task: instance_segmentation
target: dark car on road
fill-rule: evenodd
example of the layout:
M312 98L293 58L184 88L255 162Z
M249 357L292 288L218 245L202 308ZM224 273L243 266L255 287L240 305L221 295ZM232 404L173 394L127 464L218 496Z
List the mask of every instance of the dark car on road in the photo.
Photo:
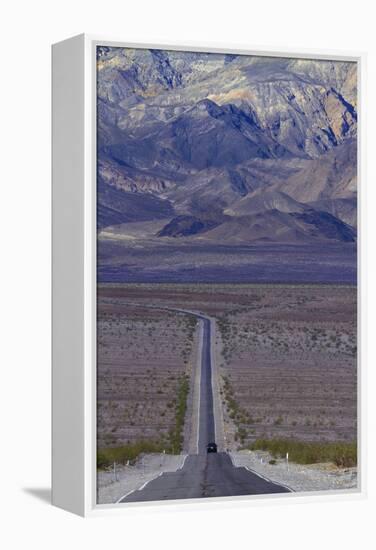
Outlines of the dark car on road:
M207 445L207 453L217 453L217 444L213 442Z

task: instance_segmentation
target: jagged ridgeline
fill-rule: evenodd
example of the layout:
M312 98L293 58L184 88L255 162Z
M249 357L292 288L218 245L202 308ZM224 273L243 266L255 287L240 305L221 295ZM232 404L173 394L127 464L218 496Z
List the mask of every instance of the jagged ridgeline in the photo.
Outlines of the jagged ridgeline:
M138 281L291 281L354 282L356 277L357 93L357 66L351 62L104 47L97 48L98 175L98 275L100 280ZM282 266L277 276L275 266Z

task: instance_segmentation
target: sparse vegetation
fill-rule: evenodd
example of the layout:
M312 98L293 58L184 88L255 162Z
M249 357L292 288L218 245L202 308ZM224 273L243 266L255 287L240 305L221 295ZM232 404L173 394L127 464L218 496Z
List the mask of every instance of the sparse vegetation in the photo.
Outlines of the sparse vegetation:
M174 454L177 454L181 452L183 443L183 432L185 417L187 406L187 398L189 391L189 379L187 375L183 374L180 379L178 388L176 404L175 426L169 433L169 438L171 449Z
M123 445L116 447L111 447L98 449L97 454L97 469L103 469L112 466L114 462L122 464L126 464L128 460L133 462L141 453L153 453L162 452L165 448L165 444L163 441L159 442L151 441L139 441L132 444Z
M151 441L164 441L166 448L181 448L182 425L178 428L178 394L183 374L191 373L197 322L194 316L133 306L123 307L121 300L201 311L216 318L219 355L217 362L221 379L221 398L227 418L228 434L236 439L237 446L248 447L256 440L288 439L309 444L324 441L343 441L350 446L356 435L356 288L349 286L320 285L179 285L135 285L103 286L99 291L98 376L98 440L101 448L121 446L129 441L134 444L144 437Z
M123 445L115 447L102 448L97 451L97 469L103 469L109 467L115 462L124 464L128 461L134 461L141 453L159 453L164 450L169 453L176 454L181 453L183 442L183 432L187 403L187 398L189 391L189 378L185 373L180 377L177 395L175 414L175 427L169 431L168 438L157 441L147 440L143 440L130 444ZM161 416L165 416L165 411L161 411Z
M147 300L145 308L139 304L131 305L126 301L132 301L128 293L133 293L130 286L103 285L98 288L98 349L97 406L98 447L102 449L109 448L114 449L129 444L138 446L140 440L154 442L164 441L164 448L178 452L182 445L184 425L184 412L182 416L182 393L192 373L192 356L197 323L196 316L150 307L152 300ZM184 404L186 407L186 394Z
M258 439L247 447L251 450L259 450L268 451L275 458L284 458L289 452L289 460L296 463L303 464L311 464L323 462L331 462L339 467L349 467L356 466L357 462L357 446L356 442L309 442L286 439Z
M342 440L350 442L356 437L356 356L354 349L356 345L356 288L329 285L244 285L236 292L228 293L229 304L218 317L217 325L220 345L220 372L224 381L222 397L227 415L230 437L241 443L239 428L244 428L246 432L244 443L249 445L256 438L270 439L283 437L308 441L321 441ZM242 307L233 307L238 302Z
M254 420L245 409L240 408L237 402L234 398L234 393L229 377L223 375L223 392L225 399L224 403L226 405L229 416L234 422L237 427L237 430L234 436L235 440L243 444L248 436L248 432L245 425L250 425L254 423Z

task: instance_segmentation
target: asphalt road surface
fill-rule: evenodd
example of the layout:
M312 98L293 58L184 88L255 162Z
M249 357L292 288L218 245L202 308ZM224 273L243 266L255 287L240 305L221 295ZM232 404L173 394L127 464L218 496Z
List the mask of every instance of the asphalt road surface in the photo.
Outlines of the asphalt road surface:
M215 427L213 407L212 372L211 364L210 319L203 316L197 315L203 322L203 340L201 360L201 370L199 416L199 429L198 454L187 456L182 468L176 472L164 473L148 483L140 490L136 490L119 502L133 502L228 496L250 495L280 493L290 492L287 488L268 481L242 467L233 466L230 456L225 452L213 453L206 453L207 443L215 442Z

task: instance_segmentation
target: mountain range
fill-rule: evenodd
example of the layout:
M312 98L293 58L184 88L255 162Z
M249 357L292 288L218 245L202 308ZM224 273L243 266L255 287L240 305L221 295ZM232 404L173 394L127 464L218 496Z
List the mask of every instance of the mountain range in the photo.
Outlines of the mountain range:
M100 280L195 281L227 280L232 281L258 281L262 271L262 280L309 280L313 269L312 280L354 282L356 277L357 197L357 65L351 62L105 47L97 47L97 161L98 276ZM288 268L276 278L276 267L287 264ZM279 250L274 264L268 250ZM312 262L322 267L322 274L312 267Z

